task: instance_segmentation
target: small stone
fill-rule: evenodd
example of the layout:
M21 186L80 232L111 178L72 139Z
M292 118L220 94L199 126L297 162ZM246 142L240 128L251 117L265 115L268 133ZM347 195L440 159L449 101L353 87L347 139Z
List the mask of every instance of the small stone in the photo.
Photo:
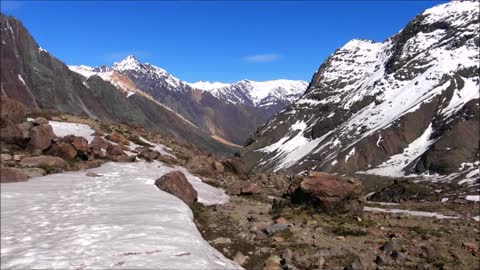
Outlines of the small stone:
M291 251L289 248L286 248L282 253L282 258L286 263L290 263L293 255L292 249Z
M87 172L85 175L89 177L101 177L102 175L92 172Z
M224 166L220 163L215 161L213 164L213 166L215 170L216 171L220 173L223 173L224 171Z
M336 239L339 240L345 240L345 236L337 236Z
M221 237L216 239L212 242L215 244L229 244L231 243L231 239L229 238L227 238Z
M277 256L272 256L268 258L264 264L264 266L263 270L281 270L281 266L280 265L281 259Z
M3 161L8 161L12 159L12 156L9 154L0 154L0 161L5 162Z
M478 253L479 251L479 247L476 243L470 242L463 242L461 246L465 248L474 254Z
M320 256L315 262L315 266L320 267L324 265L325 263L325 258L322 256Z
M268 235L274 235L276 233L281 232L288 229L288 226L284 224L273 224L266 228L266 231Z
M280 243L284 242L284 238L279 236L275 236L274 238L273 236L273 240L278 243Z
M276 225L277 224L282 224L286 225L287 223L286 219L282 217L278 218L275 220Z
M244 255L242 252L237 252L237 253L234 258L234 262L235 262L241 266L247 261L249 257Z
M399 242L395 240L391 240L387 242L381 247L381 250L385 252L401 251L402 248Z

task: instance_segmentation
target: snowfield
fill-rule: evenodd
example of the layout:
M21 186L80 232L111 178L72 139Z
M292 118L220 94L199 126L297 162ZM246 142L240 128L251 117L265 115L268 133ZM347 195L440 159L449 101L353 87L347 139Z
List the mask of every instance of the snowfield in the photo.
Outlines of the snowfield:
M159 162L114 163L110 162L98 168L87 170L103 175L95 178L87 177L83 171L55 174L31 179L27 182L17 183L1 184L1 268L83 269L101 268L106 269L158 269L162 268L177 269L240 269L240 267L226 258L206 242L196 228L189 207L176 197L160 190L153 185L155 179L172 170L182 170L197 191L200 202L208 205L227 202L229 197L221 190L202 183L200 179L193 176L180 167L171 167Z

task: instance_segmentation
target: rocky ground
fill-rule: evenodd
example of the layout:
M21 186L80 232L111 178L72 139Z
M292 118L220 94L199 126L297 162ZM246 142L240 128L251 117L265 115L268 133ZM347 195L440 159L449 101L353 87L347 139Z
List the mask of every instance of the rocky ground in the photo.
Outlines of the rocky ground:
M439 219L413 216L404 214L374 213L366 212L360 216L330 216L303 206L287 207L277 212L272 210L272 204L255 195L233 196L227 205L204 208L197 212L197 221L199 229L206 240L229 258L234 259L248 269L480 269L478 248L480 240L479 223L468 217L473 212L479 213L479 205L472 203L461 205L453 203L430 205L426 206L447 214L453 213L452 209L470 213L458 219ZM416 209L426 208L420 202L407 202L395 208ZM266 233L275 228L282 230L271 234ZM368 206L380 206L369 202Z
M183 177L174 175L171 185L163 186L161 181L157 182L158 187L179 197L191 207L198 229L206 240L226 256L248 269L480 269L480 223L472 218L480 215L479 202L466 201L451 191L455 188L448 184L365 178L363 182L353 177L341 177L313 172L303 175L291 176L279 173L249 174L242 159L233 156L226 158L208 154L187 143L174 138L149 132L142 128L119 124L98 122L87 118L42 111L28 111L17 103L2 100L0 145L1 153L1 182L26 181L31 177L71 170L77 170L99 166L108 161L134 162L139 159L150 161L157 160L167 164L181 165L210 185L225 189L231 196L230 203L206 207L196 202L194 190L185 188L178 190ZM81 136L56 136L49 124L51 120L72 122L89 125L94 131L90 141ZM398 209L432 212L455 218L442 219L416 216L406 213L393 213L371 212L379 209L386 211ZM167 152L160 152L140 138L145 138L154 143L168 146ZM366 201L364 196L369 193L368 199L378 202Z

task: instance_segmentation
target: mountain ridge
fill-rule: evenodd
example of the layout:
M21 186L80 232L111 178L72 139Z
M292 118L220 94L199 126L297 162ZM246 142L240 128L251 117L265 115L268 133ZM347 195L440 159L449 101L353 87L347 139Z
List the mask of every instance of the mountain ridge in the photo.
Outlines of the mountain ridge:
M411 20L403 30L382 42L375 42L355 39L348 42L329 56L314 75L305 94L259 129L250 140L248 145L241 153L255 170L284 170L298 172L305 170L321 170L348 174L360 172L398 177L407 175L424 174L429 175L466 174L459 169L462 162L470 164L469 169L473 168L478 159L478 96L479 77L478 72L478 2L459 2L455 1L428 9ZM453 146L447 156L443 145Z
M146 63L142 63L133 56L128 56L121 61L114 63L111 67L103 66L98 67L78 66L69 66L70 69L86 77L98 76L123 90L129 97L136 94L144 95L170 109L197 127L209 133L223 143L226 141L234 145L243 145L247 139L255 129L298 97L304 92L307 86L306 82L286 81L277 81L281 84L290 83L283 87L276 84L278 82L262 82L242 81L237 84L233 84L233 88L223 88L211 90L204 90L193 87L189 84L175 77L162 68Z

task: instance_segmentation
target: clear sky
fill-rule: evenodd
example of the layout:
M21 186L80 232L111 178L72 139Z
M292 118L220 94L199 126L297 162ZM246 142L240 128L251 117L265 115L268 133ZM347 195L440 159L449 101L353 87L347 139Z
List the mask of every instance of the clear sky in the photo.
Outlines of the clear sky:
M337 48L354 38L370 39L376 41L382 41L399 31L417 14L425 9L446 1L342 1L165 1L54 1L48 2L2 1L1 7L3 13L14 16L21 20L40 45L68 65L109 65L131 54L143 61L162 67L180 79L190 82L202 80L232 82L243 79L260 80L281 79L300 79L309 81L322 62Z

